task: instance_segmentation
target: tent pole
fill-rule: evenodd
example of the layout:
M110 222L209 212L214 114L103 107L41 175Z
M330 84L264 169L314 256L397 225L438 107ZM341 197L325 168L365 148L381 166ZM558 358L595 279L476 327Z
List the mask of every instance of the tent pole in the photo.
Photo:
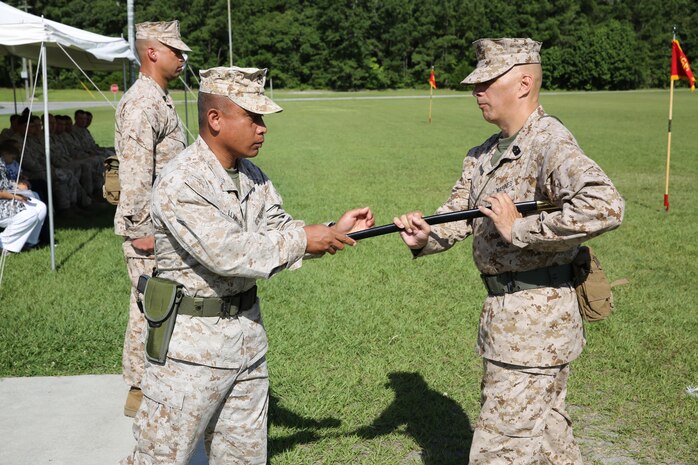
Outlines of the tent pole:
M137 55L135 44L134 7L134 0L127 0L127 19L128 41L132 52L136 57ZM130 62L129 66L130 72L130 85L133 85L136 79L135 68L134 64ZM128 90L125 86L124 91Z
M44 41L41 44L41 54L40 58L42 67L42 79L44 111L44 138L45 146L46 172L48 199L47 205L48 210L50 237L51 265L52 272L56 270L55 261L55 251L54 228L52 184L51 175L51 162L50 151L48 97L47 61L46 47Z

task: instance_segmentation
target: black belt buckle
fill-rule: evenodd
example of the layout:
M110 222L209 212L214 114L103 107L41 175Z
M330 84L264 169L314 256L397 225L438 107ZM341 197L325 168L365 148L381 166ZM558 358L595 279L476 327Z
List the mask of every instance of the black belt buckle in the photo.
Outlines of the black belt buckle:
M220 315L225 318L231 316L230 311L231 305L232 307L231 302L230 303L231 298L226 298L222 300L221 306L221 310Z
M515 273L510 271L510 272L503 273L506 277L507 278L506 287L506 293L511 294L519 291L520 287L517 283L515 277Z

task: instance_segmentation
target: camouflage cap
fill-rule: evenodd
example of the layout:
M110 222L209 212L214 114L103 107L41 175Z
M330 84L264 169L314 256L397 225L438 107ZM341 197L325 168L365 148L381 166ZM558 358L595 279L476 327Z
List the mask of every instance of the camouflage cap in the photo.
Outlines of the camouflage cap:
M179 28L179 22L175 19L174 21L156 22L145 22L136 24L136 39L154 39L159 41L164 44L181 51L192 51L181 39Z
M542 44L529 38L509 38L491 39L487 38L478 40L473 43L478 61L476 68L460 83L465 84L475 84L489 81L503 75L515 65L522 64L541 63L540 50Z
M269 114L282 111L281 107L265 96L264 89L267 69L228 67L218 67L199 71L201 78L199 92L225 96L244 109L257 114Z

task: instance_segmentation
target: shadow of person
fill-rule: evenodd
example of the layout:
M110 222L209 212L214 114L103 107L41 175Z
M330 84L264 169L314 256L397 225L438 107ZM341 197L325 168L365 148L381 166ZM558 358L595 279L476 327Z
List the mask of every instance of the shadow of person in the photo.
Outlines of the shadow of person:
M330 417L317 420L312 418L304 417L280 405L278 397L271 391L269 397L268 420L271 427L276 426L281 426L294 430L292 433L281 437L270 437L268 441L268 454L269 458L281 453L291 450L299 445L312 443L324 437L319 434L319 430L329 428L335 428L341 426L341 421L335 418Z
M371 439L400 430L404 427L404 433L410 436L420 445L423 464L430 465L467 464L470 445L472 441L472 431L468 417L455 401L442 394L431 389L419 373L395 372L388 375L389 381L386 385L394 390L396 399L369 425L360 428L353 433L364 439Z

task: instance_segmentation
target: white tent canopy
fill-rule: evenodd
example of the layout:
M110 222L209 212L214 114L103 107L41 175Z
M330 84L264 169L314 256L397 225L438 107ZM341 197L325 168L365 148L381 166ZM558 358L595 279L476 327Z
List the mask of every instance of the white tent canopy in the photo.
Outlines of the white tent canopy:
M55 271L55 249L51 181L51 170L50 145L48 129L48 97L47 66L72 68L77 66L83 70L106 70L123 69L123 65L128 61L135 61L135 57L124 39L108 37L82 30L24 12L0 1L0 55L7 54L38 60L41 64L43 91L45 158L46 156L48 194L48 214L50 226L51 258L51 267Z
M27 13L0 1L0 55L8 54L35 60L39 57L41 43L45 44L47 51L47 65L53 67L71 68L75 66L60 47L64 47L78 66L87 70L121 70L125 61L135 61L135 57L130 49L127 41L122 38L108 37L66 25Z

